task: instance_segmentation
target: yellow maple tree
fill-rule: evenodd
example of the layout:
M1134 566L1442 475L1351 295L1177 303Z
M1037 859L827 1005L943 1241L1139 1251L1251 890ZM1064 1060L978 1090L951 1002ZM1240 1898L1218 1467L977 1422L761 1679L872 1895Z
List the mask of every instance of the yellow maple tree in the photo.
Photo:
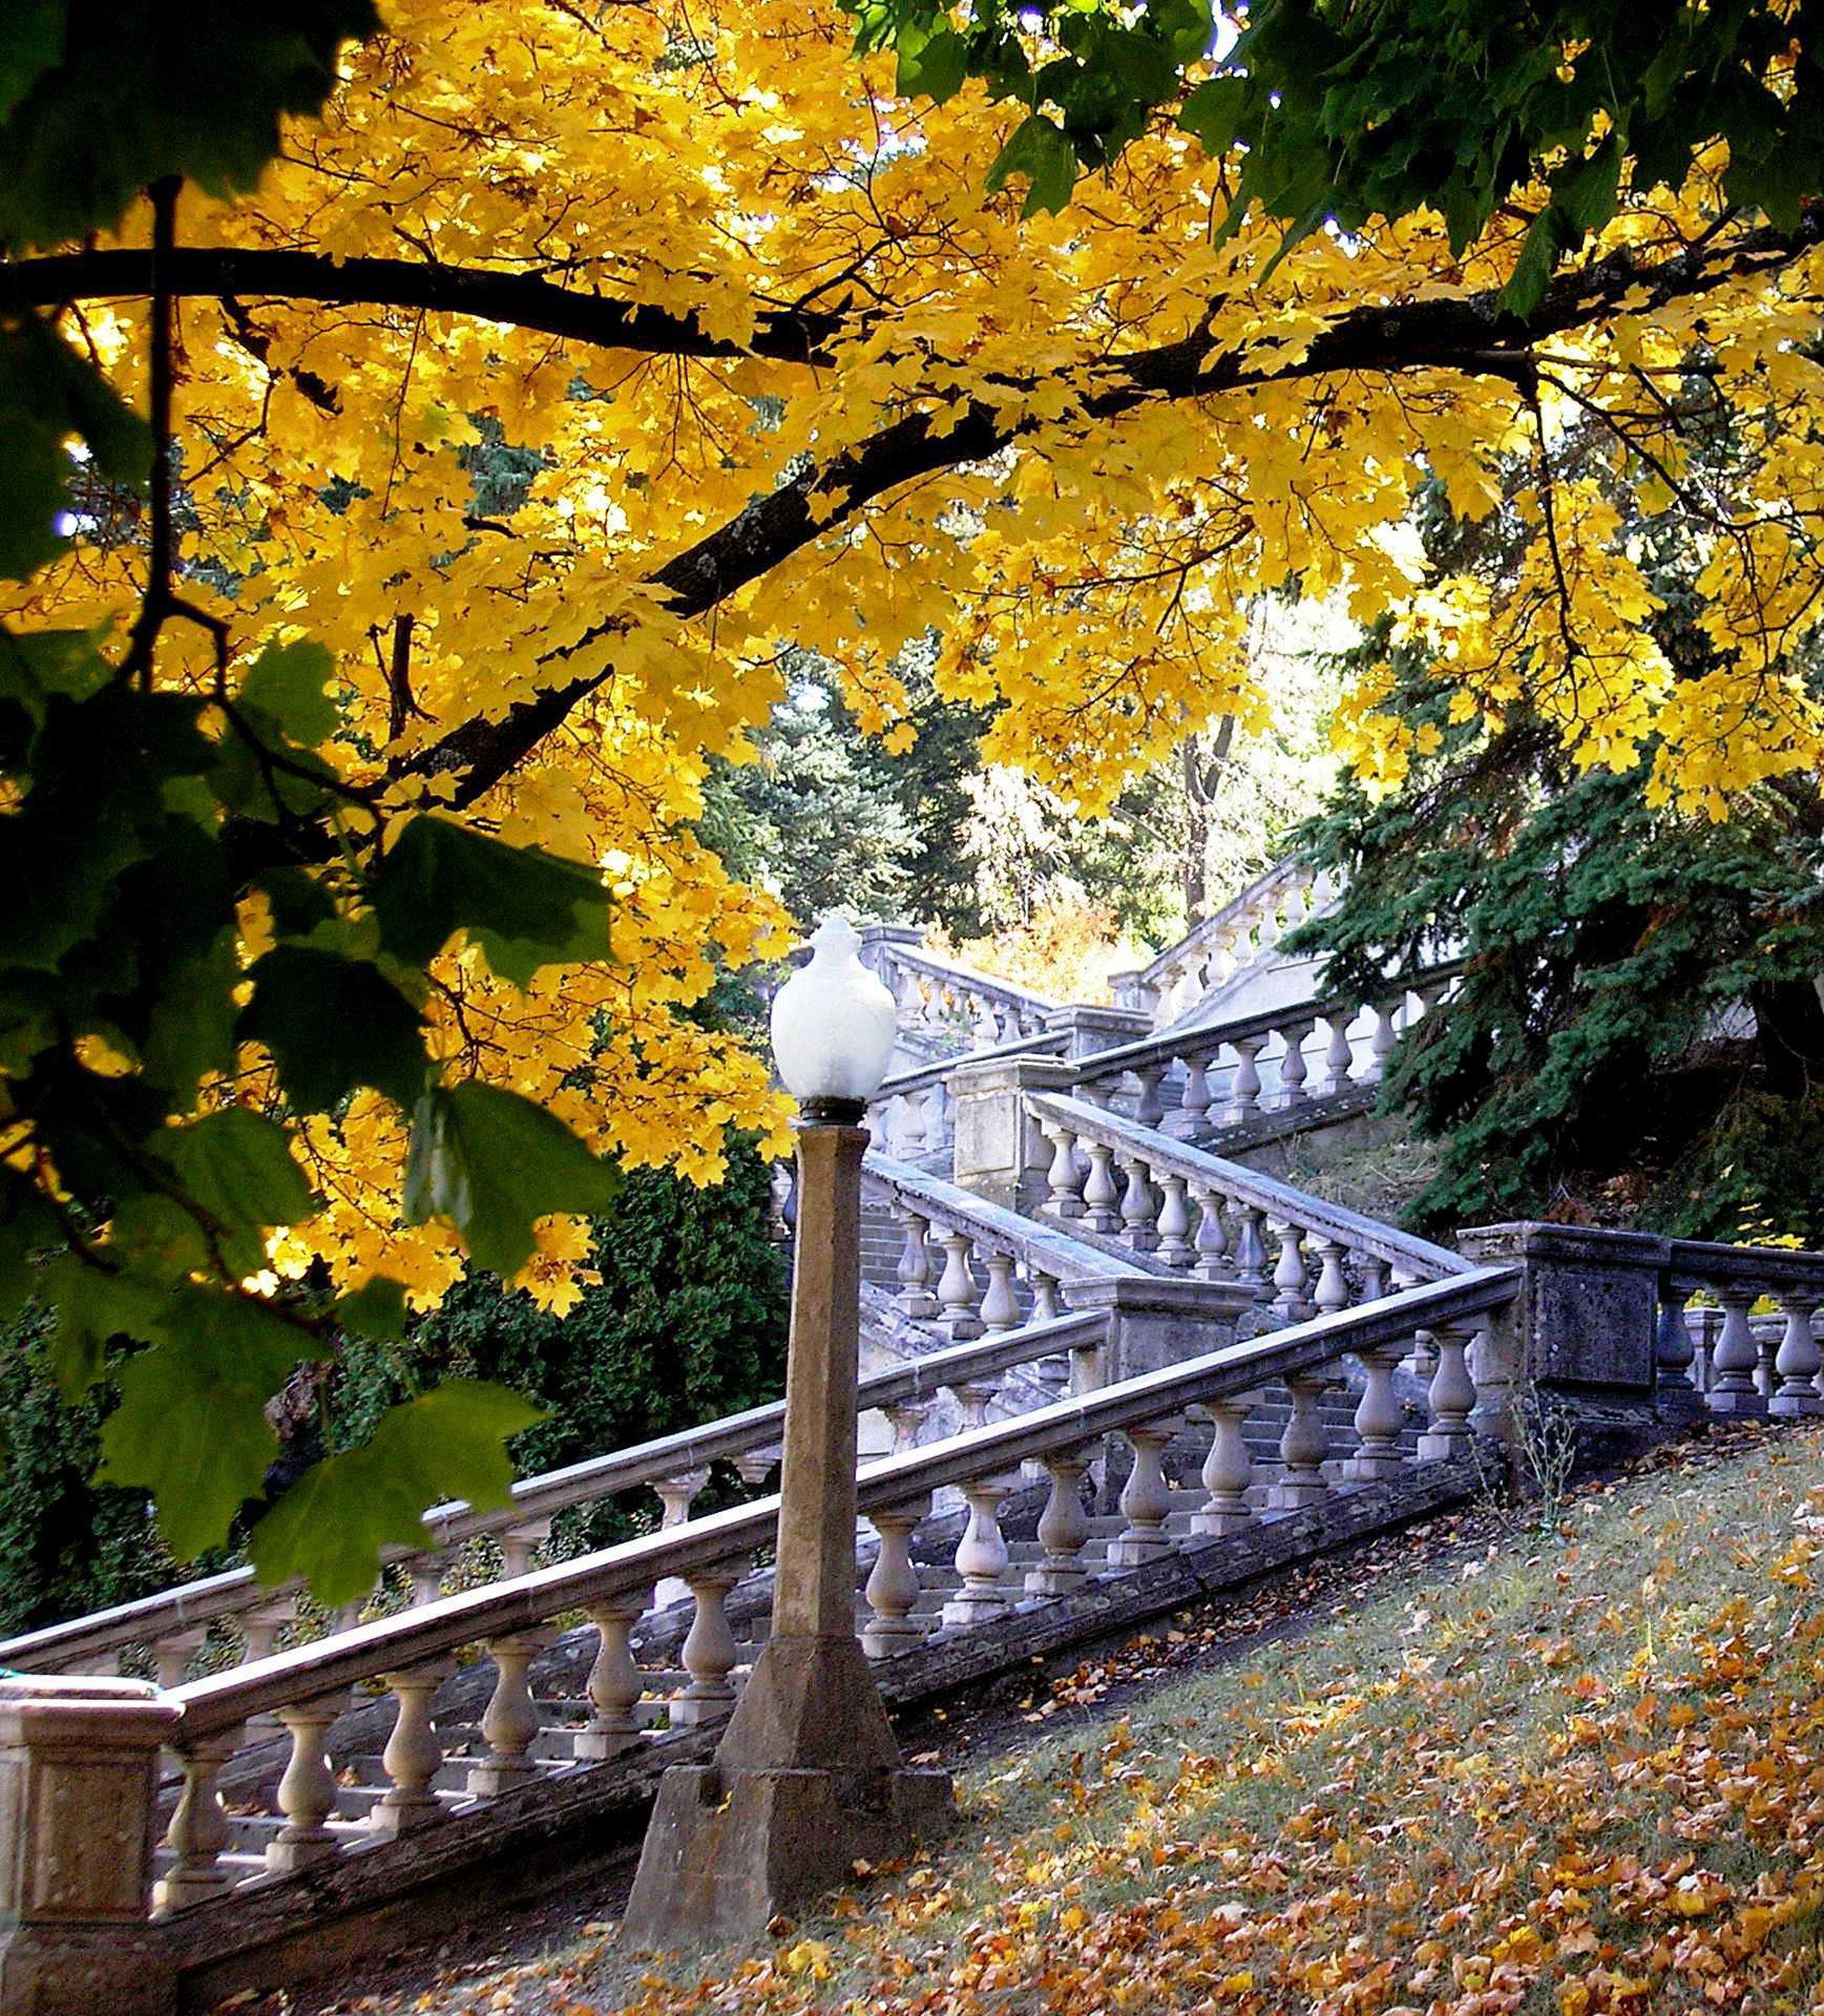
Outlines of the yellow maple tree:
M1655 792L1714 816L1741 785L1818 762L1822 723L1786 660L1816 615L1818 237L1732 211L1704 165L1683 188L1638 187L1524 319L1495 312L1526 227L1502 216L1461 256L1430 214L1308 237L1277 264L1278 228L1256 220L1217 240L1228 168L1180 132L1152 130L1061 215L1022 219L1016 195L984 192L1005 122L973 86L938 107L897 100L879 60L856 60L843 17L812 0L670 0L593 9L557 0L391 0L383 32L350 47L324 117L294 122L256 197L229 204L185 190L165 278L178 301L176 397L185 594L230 627L237 660L306 632L337 654L337 723L323 759L383 793L382 819L438 808L507 840L601 864L614 895L608 958L509 983L473 942L439 956L428 1014L450 1068L528 1093L601 1151L713 1179L732 1128L781 1142L784 1111L759 1058L691 1018L717 969L783 951L793 921L732 876L694 831L711 760L739 760L781 692L789 646L824 654L864 726L900 747L910 732L896 654L937 631L940 695L999 704L984 755L1029 768L1086 814L1212 717L1263 716L1245 646L1249 606L1269 592L1334 597L1362 622L1390 616L1440 656L1463 718L1495 718L1524 692L1555 719L1580 761L1627 766L1656 735ZM278 1242L281 1272L322 1256L344 1287L383 1268L426 1305L457 1274L461 1251L441 1221L407 1227L397 1205L407 1131L397 1109L368 1092L303 1131L323 1212ZM1644 626L1654 597L1598 485L1553 466L1563 429L1596 419L1619 470L1659 483L1701 542L1711 673L1677 684ZM143 207L110 240L10 265L13 285L143 400L150 219ZM68 554L6 597L0 615L25 627L129 622L144 566L132 525L98 502ZM1511 585L1426 575L1402 529L1420 486L1437 478L1461 514L1514 513L1522 556ZM1726 496L1686 474L1684 395L1694 364L1738 438ZM1410 750L1371 683L1349 696L1338 727L1362 774L1396 785ZM556 1306L573 1293L576 1226L551 1220L526 1279ZM175 688L208 676L212 638L194 625L166 629L155 677ZM243 908L248 960L266 927L257 900Z

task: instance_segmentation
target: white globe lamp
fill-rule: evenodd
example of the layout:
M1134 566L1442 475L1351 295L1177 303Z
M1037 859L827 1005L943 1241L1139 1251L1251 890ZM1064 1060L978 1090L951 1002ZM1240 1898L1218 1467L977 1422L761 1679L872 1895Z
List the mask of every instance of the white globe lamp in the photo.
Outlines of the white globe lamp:
M770 1021L771 1043L781 1080L799 1100L810 1124L854 1124L885 1078L895 1041L896 1007L890 990L859 962L860 937L844 918L835 914L826 916L812 937L811 961L790 977L774 1000Z

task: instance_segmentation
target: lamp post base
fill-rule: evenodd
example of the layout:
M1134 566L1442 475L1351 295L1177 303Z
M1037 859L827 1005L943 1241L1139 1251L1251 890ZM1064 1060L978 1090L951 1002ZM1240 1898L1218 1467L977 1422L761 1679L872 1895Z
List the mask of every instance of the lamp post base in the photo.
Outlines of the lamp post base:
M902 1767L868 1663L855 1640L804 1635L767 1641L712 1764L666 1771L649 1824L621 1935L624 1950L653 1951L758 1938L778 1913L794 1911L850 1878L855 1860L882 1861L943 1831L954 1811L949 1774Z

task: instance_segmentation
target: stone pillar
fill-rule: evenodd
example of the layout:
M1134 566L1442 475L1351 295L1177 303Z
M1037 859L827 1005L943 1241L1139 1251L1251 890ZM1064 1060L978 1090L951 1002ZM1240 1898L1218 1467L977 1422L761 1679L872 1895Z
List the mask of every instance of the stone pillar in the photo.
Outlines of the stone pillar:
M173 2016L177 2006L176 1973L165 1927L149 1922L147 1898L158 1754L181 1719L182 1709L144 1683L127 1680L21 1677L0 1682L0 2016Z
M1616 1423L1634 1415L1644 1425L1656 1410L1658 1286L1670 1258L1669 1242L1652 1235L1522 1221L1466 1230L1457 1239L1463 1255L1480 1265L1513 1265L1524 1278L1516 1299L1494 1316L1478 1338L1473 1359L1479 1397L1470 1424L1515 1451L1513 1409L1535 1387L1556 1391L1612 1415Z
M1106 1309L1111 1320L1102 1362L1102 1383L1112 1384L1205 1354L1233 1341L1238 1317L1253 1305L1252 1289L1243 1283L1134 1274L1115 1276L1073 1284L1070 1294L1073 1314Z
M1013 1058L957 1065L949 1080L954 1118L953 1180L989 1201L1027 1214L1035 1212L1049 1194L1049 1171L1056 1152L1026 1109L1025 1095L1030 1091L1070 1095L1073 1081L1069 1066L1053 1059Z
M1151 1015L1141 1010L1074 1005L1051 1011L1044 1017L1047 1031L1064 1031L1066 1038L1064 1057L1072 1062L1149 1036L1154 1032Z
M797 1126L799 1219L792 1294L777 1551L770 1631L711 1765L670 1768L662 1781L623 1925L623 1943L630 1950L654 1950L758 1936L777 1912L795 1909L849 1875L855 1858L885 1859L944 1823L953 1806L948 1773L906 1770L856 1633L856 1418L859 1271L859 1169L869 1138L856 1109L832 1106L828 1117Z

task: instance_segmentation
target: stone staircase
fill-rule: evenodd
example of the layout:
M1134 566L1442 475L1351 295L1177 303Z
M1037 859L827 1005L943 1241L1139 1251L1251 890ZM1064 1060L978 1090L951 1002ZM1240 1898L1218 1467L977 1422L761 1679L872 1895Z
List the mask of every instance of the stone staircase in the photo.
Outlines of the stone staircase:
M902 1052L871 1110L860 1238L864 1286L857 1630L890 1704L932 1699L1448 1504L1512 1470L1517 1416L1543 1389L1583 1421L1648 1434L1714 1413L1816 1414L1824 1257L1536 1226L1488 1227L1443 1247L1296 1190L1249 1163L1263 1144L1348 1125L1372 1103L1394 1046L1424 1015L1449 1011L1449 964L1373 1000L1320 997L1279 944L1324 894L1288 868L1275 871L1123 987L1113 1009L1059 1004L936 958L903 928L870 932L866 953L901 1004ZM314 1629L292 1590L263 1588L240 1569L0 1643L0 1663L42 1678L6 1684L75 1715L93 1697L168 1759L144 1819L160 1845L84 1907L167 1973L188 2006L285 1980L329 1938L341 1952L464 1908L479 1887L630 1839L660 1769L709 1752L769 1630L780 1403L522 1482L502 1511L437 1506L363 1612ZM638 1488L663 1508L655 1531L594 1555L549 1557L558 1513ZM752 1495L706 1516L693 1506L716 1473ZM158 1672L159 1691L121 1693L120 1670ZM475 1585L475 1541L498 1550L498 1569ZM0 2016L26 2009L0 1971ZM22 1715L21 1770L40 1767Z

